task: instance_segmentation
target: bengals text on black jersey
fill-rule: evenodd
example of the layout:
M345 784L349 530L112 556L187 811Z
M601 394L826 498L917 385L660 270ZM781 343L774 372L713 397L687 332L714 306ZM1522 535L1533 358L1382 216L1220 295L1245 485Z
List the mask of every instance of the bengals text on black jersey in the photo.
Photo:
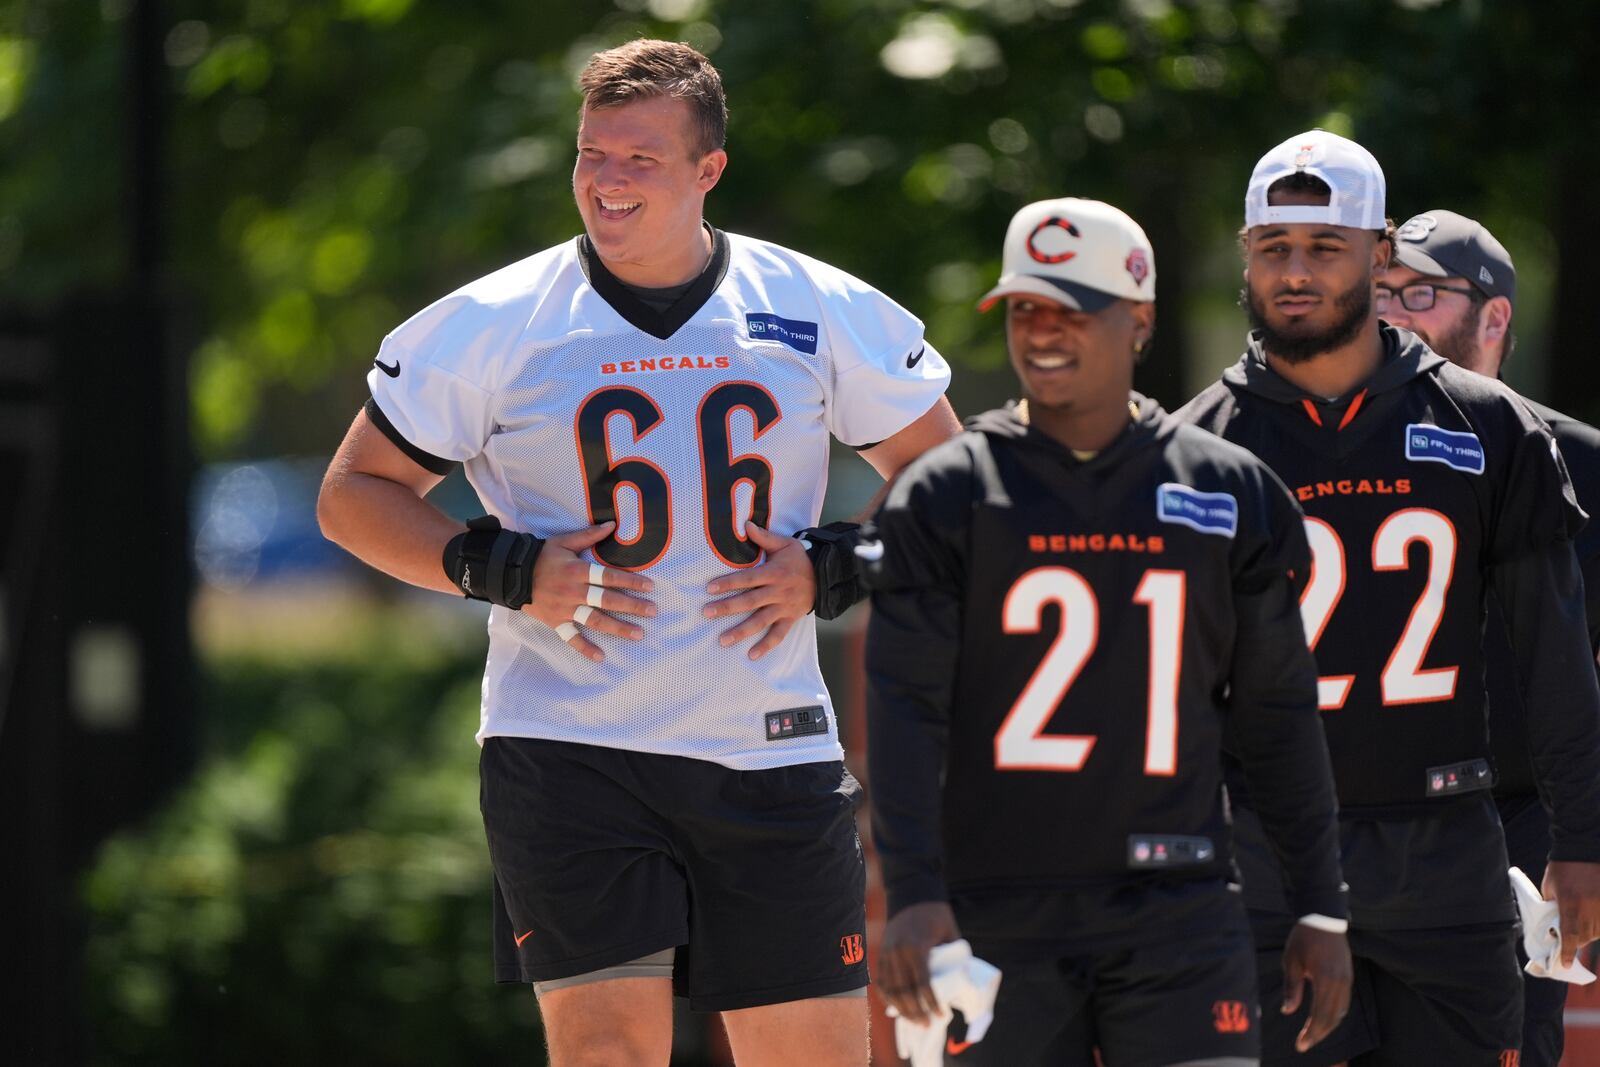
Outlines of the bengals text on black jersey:
M1137 398L1137 418L1116 442L1086 462L1006 409L976 417L965 434L923 455L898 481L874 524L882 555L867 566L874 604L868 635L869 753L874 822L892 914L921 901L949 899L968 935L1122 945L1175 937L1177 916L1114 906L1127 887L1231 875L1229 828L1218 763L1223 724L1227 719L1265 820L1290 869L1298 913L1344 916L1329 771L1314 709L1313 668L1300 627L1290 572L1308 567L1298 508L1271 471L1243 451L1176 421L1148 399ZM1043 893L1063 903L1046 911L1007 904ZM1072 899L1100 902L1074 913Z
M1309 396L1270 369L1255 337L1240 362L1177 414L1261 456L1290 487L1304 510L1314 560L1301 601L1304 628L1318 659L1320 702L1339 792L1341 818L1422 819L1447 830L1453 804L1464 833L1484 846L1470 848L1441 831L1436 855L1383 858L1380 850L1344 850L1353 920L1364 925L1423 926L1510 919L1501 847L1487 799L1491 783L1481 645L1486 597L1498 599L1511 633L1536 776L1554 813L1553 859L1600 860L1600 690L1595 685L1572 539L1585 520L1550 432L1504 384L1455 368L1408 332L1383 325L1384 364L1360 392L1331 402Z

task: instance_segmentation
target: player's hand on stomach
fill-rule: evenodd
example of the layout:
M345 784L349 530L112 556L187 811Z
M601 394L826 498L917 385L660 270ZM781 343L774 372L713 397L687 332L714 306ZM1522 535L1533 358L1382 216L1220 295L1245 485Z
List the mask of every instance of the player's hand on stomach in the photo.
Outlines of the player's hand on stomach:
M908 906L890 918L881 936L878 953L878 988L888 1003L902 1016L925 1025L931 1016L939 1014L939 1006L930 982L929 953L937 945L959 940L961 935L952 910L946 901L929 901Z
M1545 899L1558 901L1561 933L1560 954L1562 965L1570 966L1583 946L1600 938L1600 863L1552 860L1548 863L1542 889Z
M654 582L642 575L593 563L579 555L610 534L616 523L606 522L586 529L548 538L534 568L532 599L521 610L553 629L576 651L598 664L605 654L582 634L585 629L636 641L643 637L643 630L636 624L615 617L620 613L652 618L657 610L654 603L633 593L650 593Z
M1289 936L1283 954L1284 988L1283 1014L1291 1014L1298 1010L1305 994L1305 983L1310 982L1311 1007L1307 1020L1295 1042L1297 1050L1304 1052L1328 1036L1344 1017L1350 1005L1353 979L1353 965L1346 934L1317 929L1304 924L1296 924Z
M765 559L754 566L718 576L709 583L706 590L713 597L732 592L737 594L710 603L702 610L709 620L745 614L739 624L719 635L721 646L728 647L762 634L747 656L754 661L778 646L795 623L813 609L816 586L812 565L803 545L796 539L779 536L751 522L746 524L746 536L765 553Z

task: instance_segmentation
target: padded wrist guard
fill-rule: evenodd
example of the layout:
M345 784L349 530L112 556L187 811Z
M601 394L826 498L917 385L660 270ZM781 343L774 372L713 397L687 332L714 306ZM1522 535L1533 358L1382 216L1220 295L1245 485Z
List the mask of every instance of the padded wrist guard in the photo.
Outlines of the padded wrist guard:
M450 539L443 554L443 568L449 578L468 598L486 601L518 610L531 600L534 565L544 544L543 540L526 533L518 533L502 529L498 520L491 516L482 516L468 521L469 530Z
M834 522L821 527L806 528L793 535L804 543L814 571L816 590L813 611L819 619L831 620L840 616L852 605L865 597L866 592L854 550L860 535L860 524L845 522Z

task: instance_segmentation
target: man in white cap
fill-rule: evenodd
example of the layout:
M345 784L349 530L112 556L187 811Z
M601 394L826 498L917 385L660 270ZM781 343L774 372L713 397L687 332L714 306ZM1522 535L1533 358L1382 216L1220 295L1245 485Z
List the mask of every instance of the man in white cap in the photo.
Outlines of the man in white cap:
M1008 347L1024 398L970 420L967 432L913 462L876 518L877 546L864 546L874 601L867 646L869 744L875 831L891 913L880 946L880 990L903 1018L920 1022L946 1015L929 977L929 949L961 938L1003 973L991 1027L963 1019L941 1034L947 1064L1089 1064L1097 1046L1108 1064L1241 1066L1258 1062L1260 1028L1252 947L1232 864L1218 747L1228 726L1272 837L1292 875L1299 925L1285 950L1289 1006L1311 1005L1302 1048L1328 1034L1347 1009L1350 971L1330 772L1315 709L1315 668L1301 632L1292 576L1310 565L1298 508L1279 480L1245 451L1179 422L1131 389L1134 367L1155 326L1155 258L1143 230L1120 210L1094 200L1058 199L1028 205L1013 218L1005 240L1002 278L979 307L1005 302Z
M1486 597L1498 597L1505 608L1540 792L1551 807L1553 841L1544 892L1561 903L1564 958L1600 931L1600 708L1572 538L1585 520L1549 430L1502 383L1457 369L1413 335L1380 322L1373 295L1394 243L1385 219L1383 174L1370 152L1342 137L1318 129L1285 141L1259 160L1246 199L1245 298L1253 331L1240 361L1178 414L1251 450L1278 473L1304 506L1313 559L1300 600L1304 631L1318 659L1320 705L1338 787L1343 866L1350 885L1351 945L1356 957L1356 1002L1344 1026L1308 1057L1288 1046L1293 1023L1266 1027L1264 1063L1283 1064L1515 1064L1521 1036L1521 988L1505 846L1492 796L1481 645ZM1260 804L1239 776L1231 776L1246 894L1257 936L1264 1003L1275 999L1274 942L1290 920L1278 864L1252 826Z
M1433 209L1412 217L1397 230L1394 256L1377 289L1377 311L1384 320L1413 332L1455 365L1497 379L1515 344L1512 326L1516 289L1516 270L1507 249L1479 222L1448 210ZM1538 884L1542 880L1551 844L1549 817L1538 794L1536 774L1528 750L1527 714L1516 681L1515 665L1497 600L1490 600L1484 644L1492 749L1496 774L1494 793L1504 829L1510 862ZM1600 525L1592 518L1600 509L1600 430L1524 397L1528 406L1548 424L1559 444L1580 503L1591 518L1575 540L1584 577L1591 642L1600 648ZM1529 975L1524 978L1524 1020L1520 1067L1558 1067L1563 1052L1567 982Z

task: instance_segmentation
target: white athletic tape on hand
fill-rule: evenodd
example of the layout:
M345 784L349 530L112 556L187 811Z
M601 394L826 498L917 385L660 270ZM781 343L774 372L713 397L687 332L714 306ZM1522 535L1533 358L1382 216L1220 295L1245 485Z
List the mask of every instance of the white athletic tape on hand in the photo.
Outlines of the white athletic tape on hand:
M604 591L600 586L591 584L588 588L588 592L586 598L587 605L598 608L602 605L602 600Z
M577 634L578 630L577 625L570 621L562 623L555 627L555 631L562 640L569 643Z
M588 583L595 586L603 586L604 567L596 562L589 565L588 578Z
M581 605L576 608L571 621L580 626L587 625L589 619L593 614L595 609L588 605Z

